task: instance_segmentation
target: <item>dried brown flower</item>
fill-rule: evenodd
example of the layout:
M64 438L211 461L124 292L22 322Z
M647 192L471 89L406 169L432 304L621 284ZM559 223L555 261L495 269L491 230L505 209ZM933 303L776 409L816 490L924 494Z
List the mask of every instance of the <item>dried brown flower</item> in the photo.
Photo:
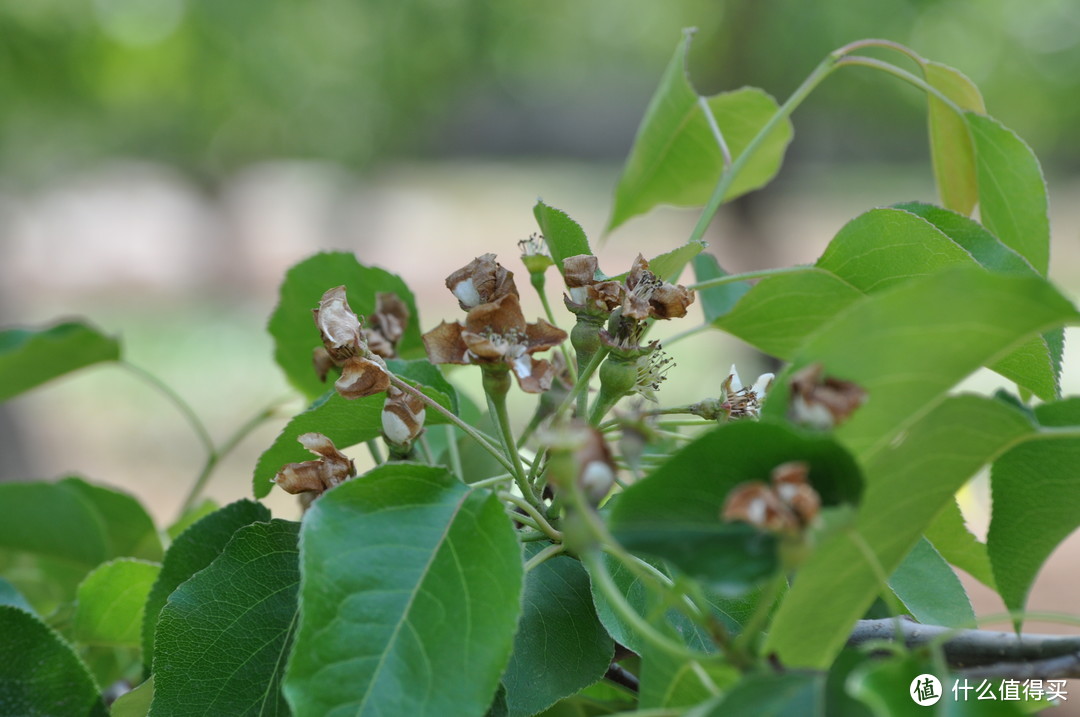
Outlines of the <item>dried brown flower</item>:
M504 295L493 302L480 304L469 311L464 324L443 322L423 336L429 359L434 363L473 364L505 364L513 371L522 389L530 393L540 393L550 388L554 375L554 370L548 361L534 358L531 354L552 348L567 338L566 333L542 319L534 323L526 323L516 293Z
M380 292L376 296L376 310L370 317L371 326L362 330L363 337L372 352L385 359L397 358L397 347L407 328L410 314L407 304L396 293Z
M321 379L325 380L331 363L342 367L342 374L335 383L335 387L344 398L353 399L372 395L385 391L390 384L389 373L382 359L371 351L364 339L364 332L359 319L348 305L345 286L337 286L325 292L318 307L313 310L314 320L320 331L325 351L314 350L313 361ZM386 307L393 307L393 301L385 300ZM391 315L392 308L387 308L387 316ZM387 317L387 326L393 325Z
M867 397L866 391L854 382L823 375L824 367L819 363L815 363L798 370L790 380L791 396L789 416L793 422L822 430L828 430L846 421L858 407L864 403Z
M651 272L647 261L639 253L625 281L626 290L623 301L623 315L640 321L650 318L663 319L680 318L686 315L688 306L694 302L694 293L680 285L674 285L664 281Z
M460 307L467 311L483 304L493 302L502 297L510 294L517 296L518 292L513 279L513 274L496 262L496 254L488 253L475 259L468 265L450 274L446 280L446 285L458 300Z
M426 414L425 405L421 399L409 392L400 389L391 385L387 390L387 398L382 411L382 424L383 434L390 443L400 446L406 446L419 436L423 429Z
M809 466L804 462L795 461L779 465L771 471L771 485L760 481L745 482L734 487L728 495L721 513L721 518L726 521L746 522L768 531L780 533L797 534L806 529L818 514L820 509L820 497L808 481Z
M297 440L307 449L320 457L320 459L285 465L271 480L287 492L293 494L311 493L317 495L355 475L356 471L353 462L336 448L331 440L323 434L315 433L306 433L299 436Z

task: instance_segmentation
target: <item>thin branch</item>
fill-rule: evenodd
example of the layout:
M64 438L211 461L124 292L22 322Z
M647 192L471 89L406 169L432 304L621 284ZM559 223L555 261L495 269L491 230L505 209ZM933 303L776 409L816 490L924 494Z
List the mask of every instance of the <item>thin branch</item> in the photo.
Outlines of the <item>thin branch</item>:
M982 630L957 630L941 626L920 624L908 619L885 618L858 621L846 644L853 647L876 641L890 641L902 639L909 648L940 643L949 667L961 668L960 675L970 677L1010 677L1019 679L1036 677L1053 678L1069 678L1080 677L1080 636L1069 636L1038 634L1019 634L1009 632Z
M638 693L640 688L640 682L638 677L624 668L619 664L612 662L604 676L606 679L619 685L634 693Z

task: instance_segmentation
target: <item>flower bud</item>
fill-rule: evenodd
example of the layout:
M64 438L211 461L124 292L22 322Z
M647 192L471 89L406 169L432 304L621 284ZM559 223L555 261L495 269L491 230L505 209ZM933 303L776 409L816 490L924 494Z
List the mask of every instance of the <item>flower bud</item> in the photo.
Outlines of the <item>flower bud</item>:
M405 447L418 437L423 430L426 414L425 405L421 399L410 393L391 385L387 390L387 398L382 411L382 428L384 437L394 446Z

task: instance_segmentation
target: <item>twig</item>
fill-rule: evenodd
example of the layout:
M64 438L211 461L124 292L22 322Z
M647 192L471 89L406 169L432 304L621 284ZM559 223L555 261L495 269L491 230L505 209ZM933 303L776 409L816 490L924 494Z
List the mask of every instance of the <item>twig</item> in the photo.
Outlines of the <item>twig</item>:
M1029 634L983 630L957 630L941 626L920 624L908 619L885 618L859 621L849 637L847 644L853 647L875 641L893 641L901 638L909 648L940 642L949 667L961 668L960 675L969 677L1058 678L1080 677L1080 636Z
M621 686L636 694L640 688L640 682L638 677L618 664L613 662L609 667L604 677L608 680Z

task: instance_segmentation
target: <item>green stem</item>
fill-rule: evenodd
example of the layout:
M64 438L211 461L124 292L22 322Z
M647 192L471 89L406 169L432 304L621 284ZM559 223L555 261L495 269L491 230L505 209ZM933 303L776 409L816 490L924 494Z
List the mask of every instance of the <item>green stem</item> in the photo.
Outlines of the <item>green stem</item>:
M701 240L724 199L727 192L734 180L763 143L768 135L799 106L812 90L830 74L839 58L830 54L821 62L753 138L722 174L690 237L689 242Z
M374 439L366 441L366 445L372 458L376 465L380 465L384 462L384 458L377 442Z
M430 465L435 465L435 459L429 443L425 435L422 432L418 439L420 444L421 450L426 462Z
M211 450L202 469L191 486L180 508L179 515L183 516L194 504L205 487L214 470L220 461L230 453L237 445L260 425L274 415L280 402L275 403L256 414L243 424L217 448Z
M522 509L525 513L536 525L541 530L554 542L562 543L563 539L563 534L552 526L544 516L539 512L535 506L522 498L506 491L500 491L497 495L502 500Z
M453 425L446 424L444 427L447 439L447 449L450 462L451 470L460 480L464 480L463 472L460 454Z
M608 349L602 346L593 356L586 367L582 369L573 387L553 414L557 417L561 415L572 405L577 401L577 412L580 417L584 417L587 413L587 403L588 399L587 392L589 381L608 354Z
M503 474L467 484L472 488L484 488L503 484L513 479L513 475L509 473Z
M192 408L180 395L167 384L155 375L144 369L121 358L120 365L152 386L168 399L180 412L192 427L208 454L212 456L215 452L214 443L205 425Z
M505 451L512 461L510 471L513 475L520 491L527 501L533 505L538 505L538 500L528 480L511 426L506 403L507 391L504 384L509 381L509 372L504 368L497 374L484 366L483 383L490 413L494 418Z
M608 572L600 553L592 550L581 555L580 559L587 569L592 580L605 596L611 606L633 630L654 647L676 658L693 660L710 659L708 654L697 652L668 638L644 619L628 602Z
M477 430L463 421L440 404L395 375L390 374L390 380L397 387L410 393L420 399L426 406L435 410L460 429L488 452L505 468L510 472L514 473L514 467L502 452L491 443Z
M890 63L873 58L860 56L848 56L837 61L836 67L847 66L865 66L887 72L932 95L963 118L964 111L942 92L917 76Z
M527 561L524 565L524 572L527 573L544 562L565 552L565 545L558 543L549 546L543 549Z

